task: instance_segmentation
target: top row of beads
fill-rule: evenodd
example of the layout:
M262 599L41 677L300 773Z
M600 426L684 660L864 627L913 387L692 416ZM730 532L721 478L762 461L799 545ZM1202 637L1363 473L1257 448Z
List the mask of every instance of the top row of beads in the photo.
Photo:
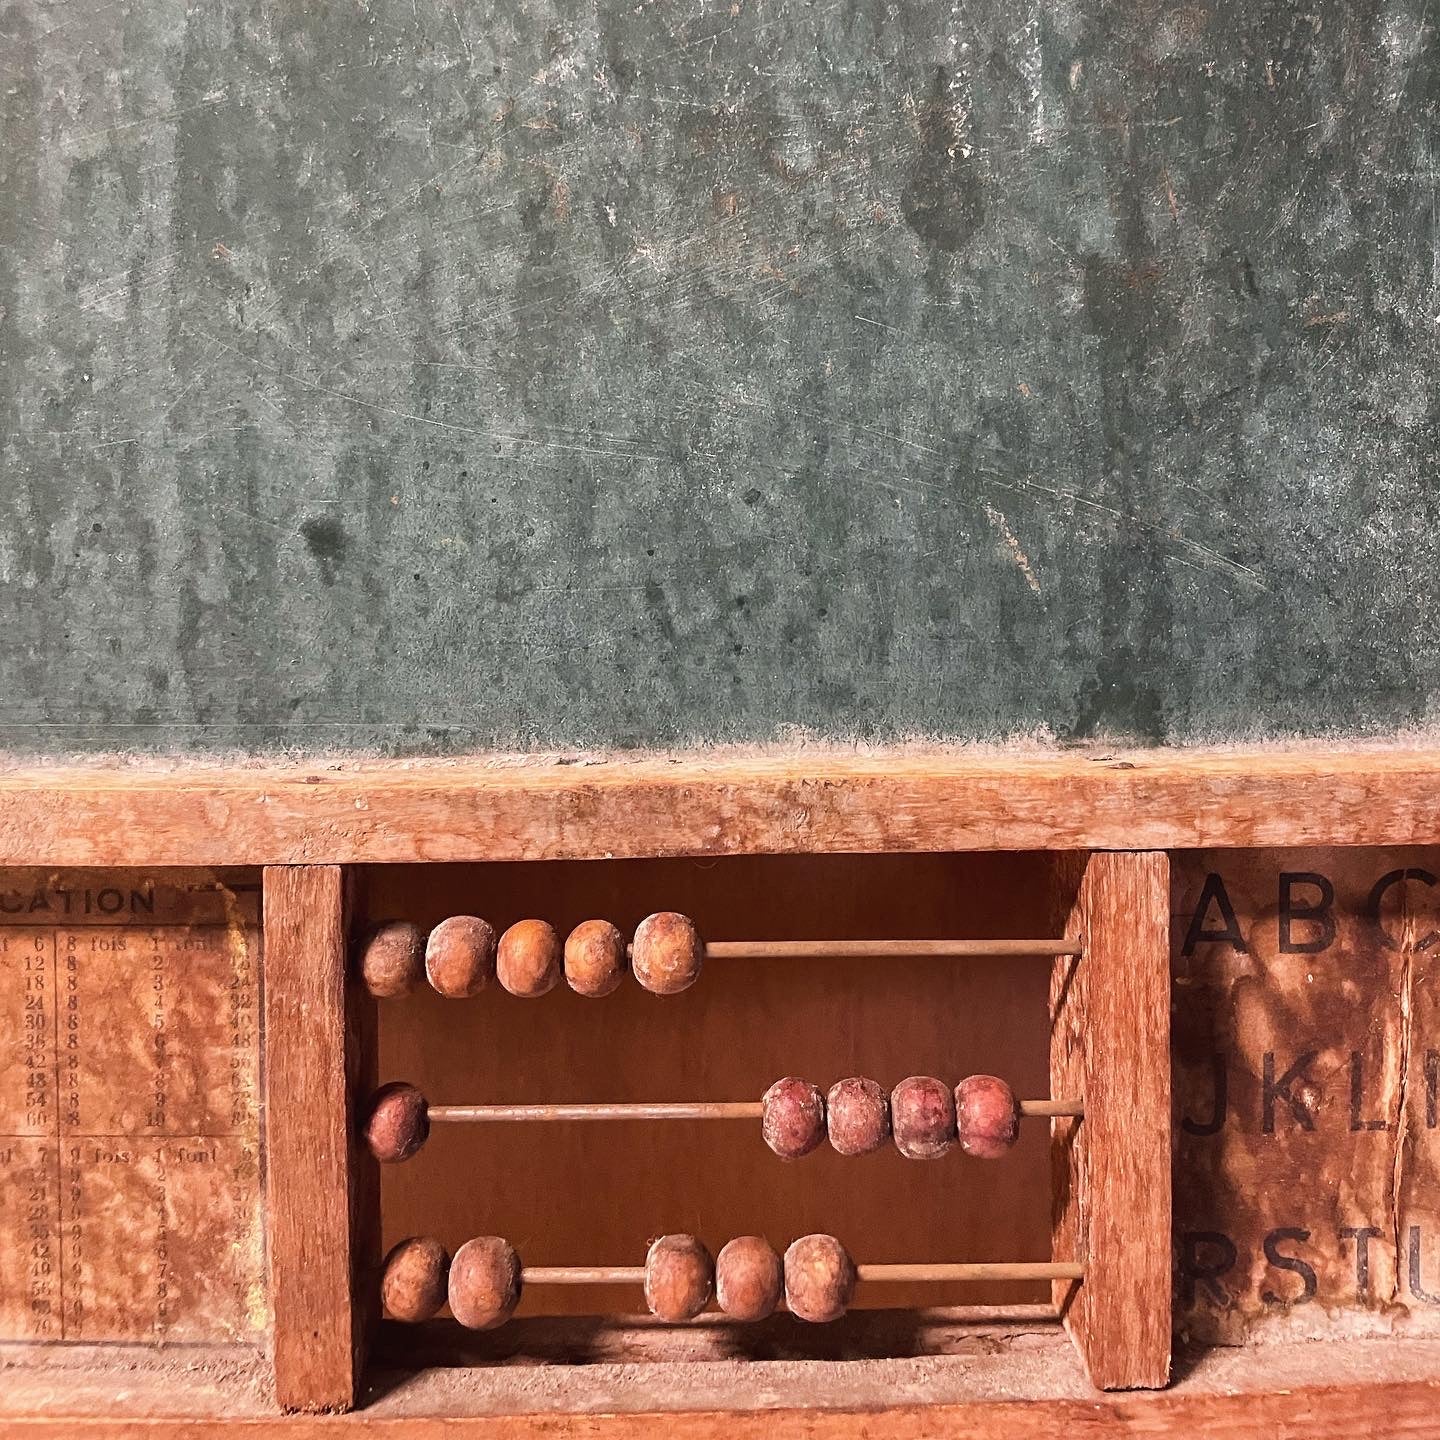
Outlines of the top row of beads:
M585 996L603 996L618 988L628 970L646 990L663 995L677 994L696 982L705 956L705 945L688 916L662 911L641 921L629 946L618 928L606 920L588 920L577 926L563 943L552 925L537 919L520 920L498 936L490 922L475 916L451 916L426 934L409 921L388 921L368 933L359 952L359 974L370 993L381 998L407 995L424 977L441 996L466 999L483 991L494 977L509 994L534 998L549 992L563 976L572 989Z

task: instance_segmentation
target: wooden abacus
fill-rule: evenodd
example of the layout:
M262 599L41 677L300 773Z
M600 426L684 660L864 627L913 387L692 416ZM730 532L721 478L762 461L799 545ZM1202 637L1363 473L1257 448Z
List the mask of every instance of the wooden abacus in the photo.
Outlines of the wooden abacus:
M835 1148L861 1154L891 1139L908 1158L937 1159L958 1142L960 1152L995 1159L1013 1144L1022 1116L1048 1120L1054 1129L1055 1197L1051 1261L853 1265L837 1239L824 1237L839 1258L831 1304L797 1302L791 1273L803 1271L787 1250L785 1294L801 1318L832 1320L844 1312L855 1282L1046 1280L1094 1383L1105 1389L1165 1384L1169 1369L1169 1256L1155 1242L1169 1209L1167 969L1163 915L1166 874L1164 856L1096 854L1076 863L1061 939L729 941L707 944L689 917L662 910L642 921L628 946L615 925L597 920L578 925L565 941L542 919L520 920L503 932L477 916L452 916L425 934L410 921L386 921L359 938L350 954L350 1006L404 997L425 979L443 996L460 1000L483 994L493 982L517 997L543 997L564 977L580 995L610 995L629 973L653 994L676 995L696 983L707 961L920 957L942 960L1041 958L1052 962L1051 1098L1017 1101L1002 1079L972 1076L955 1088L931 1077L910 1077L886 1099L880 1086L858 1077L834 1084L829 1109L851 1092L867 1114L851 1129L865 1138ZM524 1286L645 1283L651 1312L670 1322L695 1318L712 1294L714 1274L703 1244L686 1236L691 1252L705 1257L684 1304L667 1306L653 1281L654 1248L646 1266L523 1266L509 1243L492 1236L462 1246L460 1256L486 1255L483 1273L470 1263L459 1281L440 1242L416 1236L395 1246L375 1276L374 1297L355 1293L355 1265L332 1278L329 1306L352 1309L356 1324L331 1341L332 1393L317 1394L314 1344L292 1357L276 1348L276 1377L284 1402L301 1407L350 1403L356 1391L358 1320L382 1293L407 1298L389 1308L397 1320L429 1320L449 1298L452 1315L485 1330L509 1318ZM572 1121L759 1120L766 1143L781 1159L798 1160L826 1139L827 1098L810 1082L786 1076L758 1100L649 1102L561 1101L542 1105L432 1104L416 1087L396 1080L367 1094L353 1115L366 1155L379 1163L408 1160L422 1148L432 1123L482 1124ZM353 1148L347 1191L374 1190ZM317 1306L319 1276L307 1270L305 1292L291 1303ZM1097 1048L1084 1043L1097 1021L1112 1043ZM1098 1180L1106 1186L1103 1206L1093 1192Z

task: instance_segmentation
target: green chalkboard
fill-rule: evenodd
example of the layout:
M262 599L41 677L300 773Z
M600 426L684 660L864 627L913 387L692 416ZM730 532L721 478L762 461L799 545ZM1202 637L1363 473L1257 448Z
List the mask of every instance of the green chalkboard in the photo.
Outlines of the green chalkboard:
M0 747L18 751L358 749L397 752L833 738L1099 736L1184 743L1264 735L1390 732L1429 722L1440 685L1436 358L1440 332L1436 11L1424 0L1291 3L942 0L334 0L0 0Z

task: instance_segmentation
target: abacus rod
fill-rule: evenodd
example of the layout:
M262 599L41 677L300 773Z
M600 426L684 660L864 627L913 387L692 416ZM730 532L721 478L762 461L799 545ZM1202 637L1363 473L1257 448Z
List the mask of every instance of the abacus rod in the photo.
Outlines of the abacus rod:
M978 1281L1083 1279L1084 1265L1074 1262L976 1262L972 1263L894 1263L860 1264L856 1266L857 1279L862 1282L944 1283Z
M622 1284L644 1285L646 1267L604 1266L595 1267L577 1266L523 1266L522 1271L522 1283L527 1286L543 1285Z
M896 939L789 941L709 941L705 947L705 959L922 958L1050 958L1081 955L1084 946L1078 938L1068 937L1057 939L917 940Z
M1024 1117L1069 1117L1084 1118L1084 1104L1081 1100L1061 1099L1038 1099L1017 1101L1020 1114Z
M763 1115L761 1102L617 1103L530 1104L526 1105L441 1105L428 1107L427 1116L433 1121L481 1122L535 1122L568 1121L758 1119Z
M976 1262L972 1263L885 1263L856 1265L856 1275L859 1282L928 1283L1083 1279L1084 1266L1073 1262ZM642 1285L646 1269L642 1266L524 1266L521 1279L526 1286L605 1284Z
M764 1115L761 1101L734 1102L602 1103L486 1105L430 1105L426 1111L431 1122L454 1122L469 1123L585 1121L759 1119ZM1021 1116L1032 1117L1083 1116L1084 1106L1080 1100L1049 1099L1018 1101Z

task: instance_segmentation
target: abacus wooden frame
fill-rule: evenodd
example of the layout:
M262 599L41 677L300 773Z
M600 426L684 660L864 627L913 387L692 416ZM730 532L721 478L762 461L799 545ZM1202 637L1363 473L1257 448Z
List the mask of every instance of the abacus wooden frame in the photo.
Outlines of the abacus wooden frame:
M1168 861L1163 852L1097 853L1055 859L1056 933L1080 937L1082 953L1056 955L1051 990L1051 1094L1081 1096L1086 1116L1053 1118L1053 1259L1085 1266L1083 1281L1054 1281L1056 1303L1094 1385L1106 1389L1164 1386L1170 1358L1168 948ZM363 1370L379 1261L376 1168L355 1146L354 1106L374 1082L373 1005L345 966L349 887L340 866L279 866L265 869L267 1082L286 1103L269 1107L268 1249L274 1314L273 1353L277 1399L286 1410L343 1410L355 1402Z

